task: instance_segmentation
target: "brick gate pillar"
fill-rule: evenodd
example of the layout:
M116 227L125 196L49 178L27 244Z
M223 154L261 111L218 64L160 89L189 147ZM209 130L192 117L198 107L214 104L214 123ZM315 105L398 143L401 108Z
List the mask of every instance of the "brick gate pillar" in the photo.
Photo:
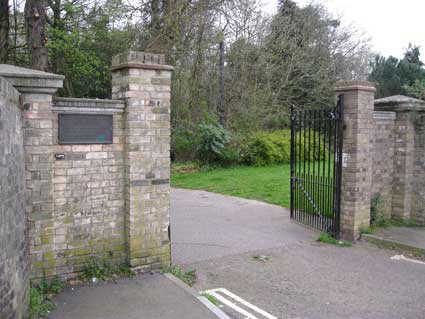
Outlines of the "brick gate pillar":
M344 95L344 136L342 180L341 201L341 224L340 226L342 238L349 240L358 240L360 233L360 229L370 225L370 219L371 194L372 172L372 157L370 153L370 134L373 123L374 97L375 89L372 83L363 81L345 81L337 84L336 93Z
M168 235L170 199L170 92L172 67L165 64L164 56L140 52L131 52L114 56L112 63L112 95L114 99L122 99L126 100L125 123L125 140L126 189L126 240L128 257L132 267L141 267L146 270L159 268L170 263L170 243Z

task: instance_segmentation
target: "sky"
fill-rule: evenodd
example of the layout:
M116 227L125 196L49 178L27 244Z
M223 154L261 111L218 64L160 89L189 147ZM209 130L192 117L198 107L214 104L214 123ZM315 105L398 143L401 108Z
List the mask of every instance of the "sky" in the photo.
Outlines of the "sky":
M424 16L425 8L425 0L316 0L313 2L322 3L330 12L336 16L340 16L344 24L353 24L358 29L371 39L372 47L374 52L387 56L391 55L396 57L401 58L409 43L409 42L422 47L422 60L425 60L425 20ZM262 0L264 5L264 10L270 13L276 12L277 0ZM302 6L311 2L311 0L294 0Z

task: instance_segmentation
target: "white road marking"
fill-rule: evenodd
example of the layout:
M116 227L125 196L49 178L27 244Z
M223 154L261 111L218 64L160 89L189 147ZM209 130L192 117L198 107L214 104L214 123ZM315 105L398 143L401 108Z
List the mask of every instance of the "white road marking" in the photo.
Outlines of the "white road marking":
M209 292L209 294L213 296L218 300L224 304L235 310L245 316L249 319L260 319L258 318L247 311L238 306L227 299L220 295L215 292Z
M209 294L213 296L219 300L219 301L240 313L248 319L259 319L255 315L238 306L238 305L231 301L225 298L225 297L218 293L219 292L231 298L242 305L254 311L259 314L268 319L278 319L278 318L261 309L254 305L253 305L240 297L232 293L224 288L216 288L218 289L213 289L205 291L204 293Z
M415 263L417 263L425 265L425 262L424 262L417 260L408 258L403 255L396 255L390 258L393 260L403 260Z

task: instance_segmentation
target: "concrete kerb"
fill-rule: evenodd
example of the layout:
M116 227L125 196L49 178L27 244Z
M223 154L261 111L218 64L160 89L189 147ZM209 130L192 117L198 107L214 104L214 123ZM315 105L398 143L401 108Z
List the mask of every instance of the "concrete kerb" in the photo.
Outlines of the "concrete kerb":
M388 248L403 251L411 253L419 253L424 255L425 257L425 250L417 247L413 246L394 240L387 239L376 235L370 234L362 234L361 239L367 242L379 246L377 247Z
M215 315L220 319L231 319L230 317L225 314L222 310L212 303L206 298L202 296L199 296L199 295L196 290L193 289L188 286L183 282L172 274L166 273L165 276L167 278L175 284L184 290L198 300L205 306Z

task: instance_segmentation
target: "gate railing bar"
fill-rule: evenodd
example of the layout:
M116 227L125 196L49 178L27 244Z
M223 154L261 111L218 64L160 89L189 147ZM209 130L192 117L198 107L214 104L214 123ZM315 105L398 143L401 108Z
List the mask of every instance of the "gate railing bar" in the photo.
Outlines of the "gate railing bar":
M315 199L316 197L317 189L314 185L315 167L316 167L315 162L316 164L316 153L315 155L316 149L316 121L312 121L313 125L313 166L311 182L313 184L311 184L313 191L313 195ZM317 227L317 219L314 215L313 220L314 226ZM316 116L316 112L317 111L313 110L313 118L317 117Z
M298 157L299 159L298 164L299 162L298 169L298 174L300 174L302 162L302 154L301 150L302 138L302 113L300 110L299 115L299 138ZM297 187L297 194L298 198L297 207L297 212L296 216L297 220L300 220L300 214L301 214L300 210L302 206L303 198L301 195L300 191Z
M304 130L303 134L304 134L303 138L304 142L303 159L303 165L304 169L303 170L303 174L305 174L306 155L307 136L307 112L304 112L304 121L303 126ZM303 212L305 212L307 207L307 202L303 196ZM303 222L305 222L305 214L300 215L302 216Z
M307 187L307 191L310 195L311 193L311 186L310 181L311 177L310 175L311 159L311 118L312 112L308 111L308 159L308 164L307 179L308 181L306 187ZM312 206L308 207L308 213L309 213L307 216L308 224L312 225L311 224L312 220L311 207ZM304 174L306 173L305 171Z
M290 208L290 214L291 218L294 218L294 198L294 189L295 183L294 185L296 159L295 158L296 136L295 137L296 127L296 113L294 113L294 107L295 106L291 105L291 154L290 158L291 172L291 181Z
M327 173L328 183L330 183L332 179L332 175L334 171L333 166L331 170L331 154L332 150L331 149L333 135L332 137L333 125L333 121L330 120L334 118L332 111L328 112L328 137L329 135L328 144L328 158L327 169L328 169ZM332 201L333 197L332 191L332 187L328 187L327 190L327 197L326 208L329 209L332 207L331 212L331 221L333 220L333 216L334 212L333 207L334 206ZM331 228L333 233L333 225L329 225L329 221L328 221L326 226L326 230L327 229Z

